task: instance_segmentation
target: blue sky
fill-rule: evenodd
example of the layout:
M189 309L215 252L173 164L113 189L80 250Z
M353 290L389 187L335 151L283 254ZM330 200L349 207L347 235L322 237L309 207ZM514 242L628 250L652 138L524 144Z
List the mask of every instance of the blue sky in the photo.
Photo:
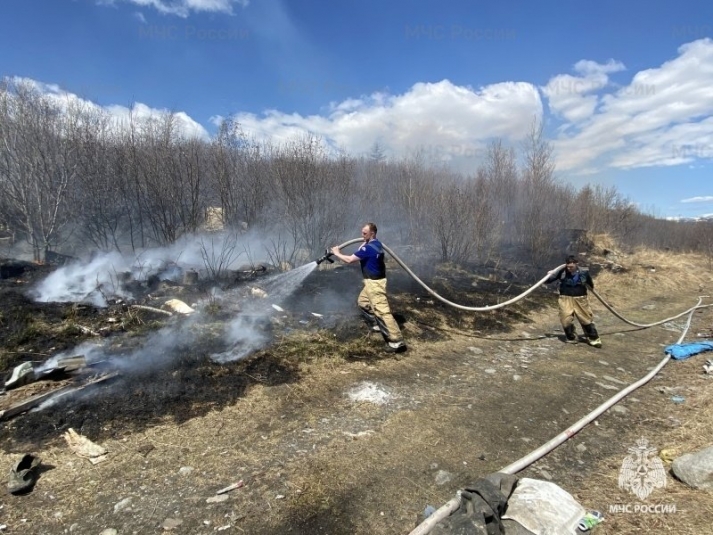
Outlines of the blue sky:
M518 146L535 118L542 119L557 153L557 180L614 186L643 209L661 217L713 215L713 4L702 0L650 1L640 7L630 2L531 2L455 0L364 1L264 0L3 0L0 10L0 76L31 79L44 91L65 98L85 98L122 117L133 104L136 112L149 114L165 109L179 112L188 133L209 137L222 117L235 114L250 136L281 142L308 130L318 134L326 141L353 154L365 153L378 140L392 157L408 156L418 149L433 160L442 160L465 172L477 167L489 142L495 137Z

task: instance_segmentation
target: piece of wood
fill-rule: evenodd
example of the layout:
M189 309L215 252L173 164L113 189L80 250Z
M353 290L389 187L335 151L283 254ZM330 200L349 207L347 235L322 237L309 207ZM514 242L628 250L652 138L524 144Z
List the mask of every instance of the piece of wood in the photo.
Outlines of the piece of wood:
M0 412L0 420L4 420L26 411L39 404L56 394L66 391L72 388L74 388L73 385L64 385L66 386L59 387L53 390L32 396L23 400Z
M240 481L222 489L217 491L216 493L217 495L229 492L230 491L240 488L244 486L244 484L243 480L240 480Z
M60 387L53 390L32 396L14 405L3 411L0 411L0 421L5 420L24 412L40 404L44 401L58 394L72 389L78 391L83 389L91 385L99 383L119 375L119 372L113 372L93 379L81 385L77 386L71 384Z

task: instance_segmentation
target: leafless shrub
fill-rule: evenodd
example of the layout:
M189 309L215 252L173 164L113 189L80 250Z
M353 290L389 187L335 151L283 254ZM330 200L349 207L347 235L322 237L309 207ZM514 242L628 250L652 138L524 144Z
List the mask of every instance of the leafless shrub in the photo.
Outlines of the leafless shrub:
M217 280L223 279L228 269L243 253L237 250L238 240L237 235L233 232L229 232L219 237L213 236L201 238L199 242L200 246L200 252L204 267L210 278Z

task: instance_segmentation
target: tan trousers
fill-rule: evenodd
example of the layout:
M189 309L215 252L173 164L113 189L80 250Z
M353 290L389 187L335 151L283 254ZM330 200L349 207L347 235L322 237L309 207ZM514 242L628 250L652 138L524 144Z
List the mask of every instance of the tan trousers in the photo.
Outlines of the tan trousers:
M560 295L558 303L559 307L559 319L564 329L573 324L575 316L583 327L593 322L593 314L587 295L578 297Z
M357 299L357 304L368 317L373 317L385 338L391 342L399 342L403 340L401 331L390 310L386 292L386 279L373 280L369 279L364 279L364 286Z

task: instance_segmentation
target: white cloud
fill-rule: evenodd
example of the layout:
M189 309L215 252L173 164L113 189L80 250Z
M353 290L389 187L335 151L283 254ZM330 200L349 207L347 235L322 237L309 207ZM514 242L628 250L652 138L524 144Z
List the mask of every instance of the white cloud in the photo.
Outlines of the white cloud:
M679 202L684 203L690 203L709 202L713 202L713 196L698 196L690 198L684 199L683 199Z
M135 12L134 14L135 18L141 22L142 24L146 24L147 23L146 19L142 13L140 12Z
M574 65L574 70L582 76L573 76L565 74L554 76L542 90L548 100L549 107L555 115L560 116L569 121L576 122L586 119L594 113L599 98L592 93L604 88L609 84L608 73L621 71L626 69L622 63L611 60L605 64L599 64L593 61L581 60Z
M623 64L611 60L605 66L591 62L579 62L574 68L581 76L560 75L553 77L543 90L551 110L564 120L555 143L558 170L577 172L584 168L602 169L607 167L622 169L651 166L667 166L688 163L698 159L713 159L713 41L708 38L681 45L678 50L678 57L657 67L636 73L627 85L616 86L610 82L608 74L623 70Z
M490 85L476 90L444 80L436 83L417 83L408 91L400 95L377 93L330 104L324 115L303 116L270 109L261 115L243 113L236 116L245 132L257 138L285 141L298 135L310 132L323 138L330 146L342 148L352 154L366 153L378 141L382 147L395 156L403 156L421 150L426 157L456 163L468 160L472 169L473 158L481 155L481 150L490 139L497 137L507 140L520 140L525 136L532 121L542 117L542 105L537 89L529 83L507 82Z
M140 7L153 8L162 14L171 15L175 15L184 18L188 17L193 12L198 13L202 12L232 14L234 6L238 6L245 7L249 4L249 0L97 0L98 5L114 5L118 2L129 2Z
M64 110L76 108L108 112L116 127L128 127L130 116L139 123L143 120L160 117L171 110L153 108L141 103L136 103L130 108L118 105L100 106L73 93L66 91L56 84L49 84L27 78L15 77L11 79L15 84L28 84L48 98L60 108ZM182 135L186 137L196 137L207 140L210 136L205 128L184 112L174 112L177 130Z

